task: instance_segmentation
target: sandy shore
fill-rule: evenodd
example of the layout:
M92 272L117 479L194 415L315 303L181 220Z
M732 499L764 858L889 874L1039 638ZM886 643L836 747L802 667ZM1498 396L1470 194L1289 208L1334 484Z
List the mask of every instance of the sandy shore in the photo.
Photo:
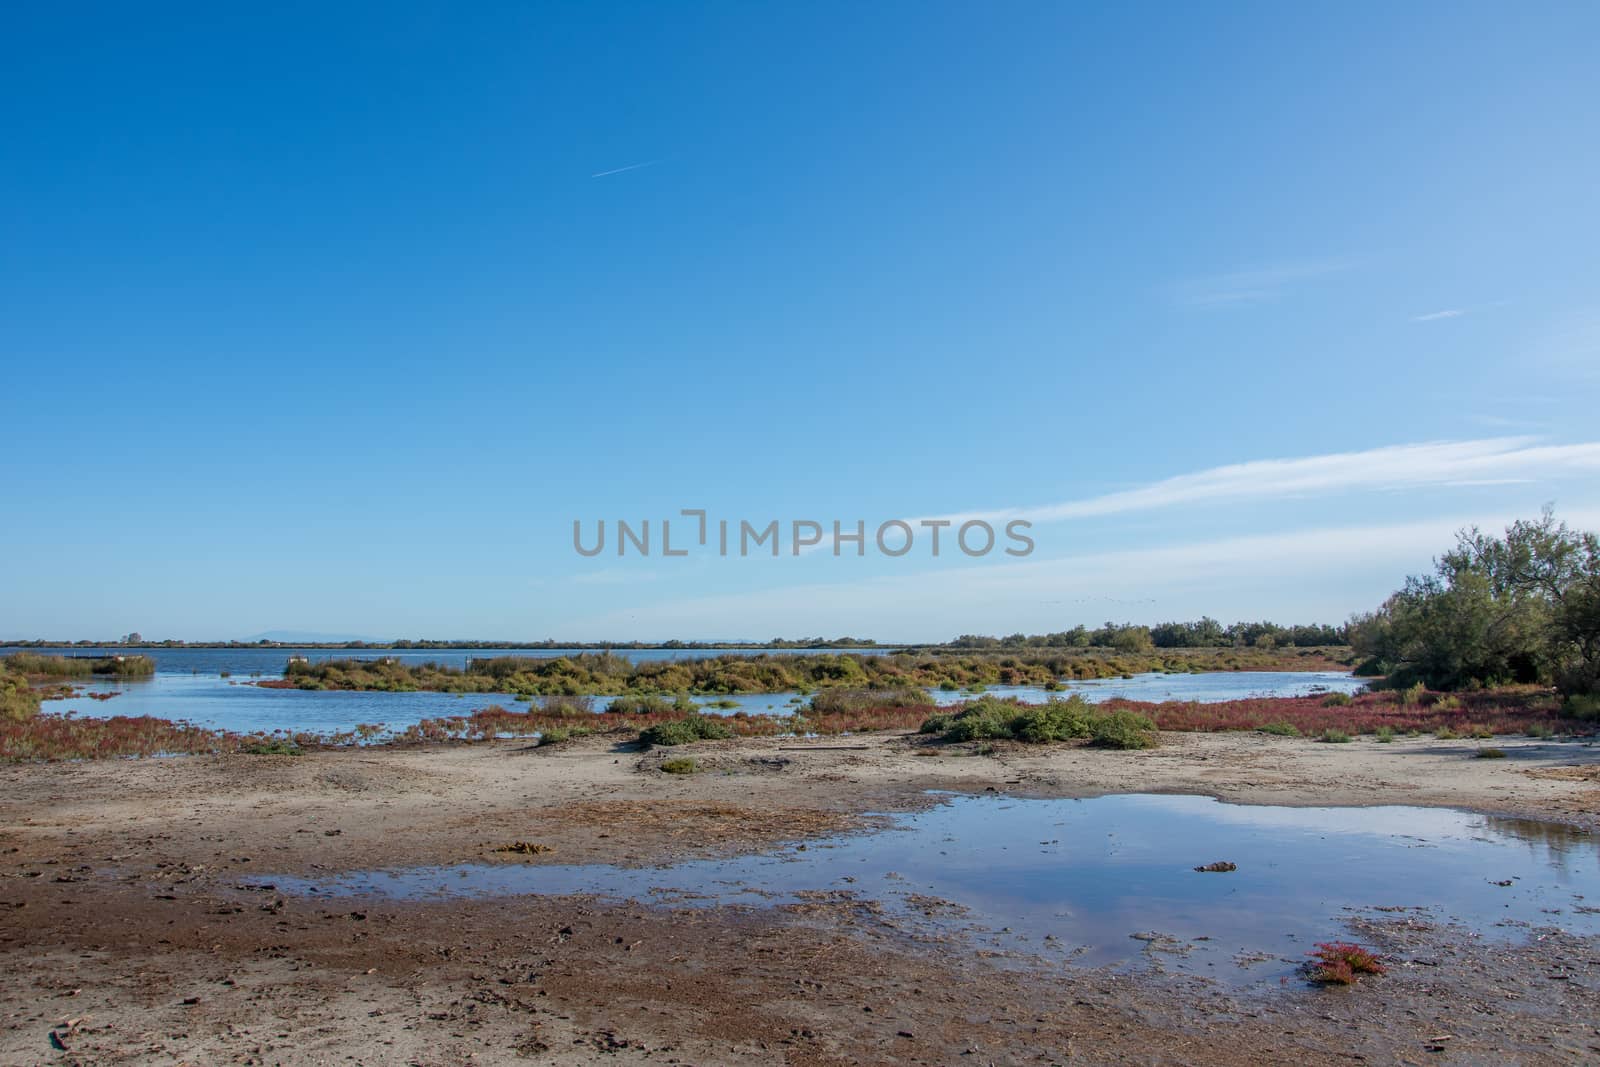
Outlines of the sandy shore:
M755 738L643 753L600 737L540 751L521 743L5 767L0 770L0 948L10 980L0 991L0 1063L537 1063L614 1062L918 1063L1577 1062L1600 1055L1600 944L1556 934L1520 947L1492 947L1414 922L1366 932L1399 963L1381 981L1347 990L1288 989L1268 1000L1236 997L1197 979L994 965L979 954L908 938L861 900L822 897L798 907L671 910L566 897L362 905L357 911L260 888L268 876L497 859L500 844L535 841L561 862L649 863L759 849L866 825L866 813L925 805L929 789L1060 797L1122 792L1200 793L1242 803L1447 805L1600 828L1600 748L1585 744L1497 739L1508 759L1472 759L1479 742L1422 739L1337 745L1251 734L1182 734L1146 752L1010 747L980 757L898 736L803 741ZM660 760L690 752L704 773L663 775Z

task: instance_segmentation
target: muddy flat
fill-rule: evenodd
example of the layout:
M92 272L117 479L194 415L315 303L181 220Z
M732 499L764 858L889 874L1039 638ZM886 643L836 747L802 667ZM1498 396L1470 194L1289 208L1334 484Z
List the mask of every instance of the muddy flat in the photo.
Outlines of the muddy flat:
M1600 945L1589 927L1599 900L1582 893L1600 860L1587 832L1600 827L1600 748L1572 742L1496 740L1507 759L1476 759L1477 742L1422 739L1337 745L1251 734L1171 734L1150 751L1001 747L986 756L900 734L822 740L750 739L648 751L600 737L538 750L520 742L0 767L0 946L9 980L0 991L0 1063L800 1063L1577 1063L1600 1057ZM1290 975L1285 951L1224 952L1175 908L1155 902L1126 916L1134 962L1077 955L1068 915L1055 945L996 942L1004 902L974 930L970 902L912 884L891 897L866 876L875 841L895 842L904 872L872 869L873 877L940 871L939 858L905 850L903 830L956 795L1014 802L1126 794L1212 797L1234 804L1303 808L1398 806L1483 813L1511 826L1531 868L1484 863L1482 893L1502 892L1515 921L1473 925L1370 875L1368 900L1359 863L1337 864L1338 899L1360 906L1327 916L1330 930L1382 952L1388 973L1329 989ZM1105 866L1080 882L1110 896L1135 883L1137 842L1084 849L1088 829L1073 825L1008 852L1068 882L1086 854ZM746 881L737 892L672 876L684 864L747 861L803 871L823 855L860 858L864 877L775 893ZM492 892L404 893L361 889L362 876L426 870L445 876L506 870L511 880ZM1211 874L1191 868L1241 854L1171 858L1217 905L1256 886L1263 860ZM1391 829L1387 847L1415 843L1421 870L1472 861L1420 819ZM672 893L606 892L608 870L649 885L653 867ZM946 826L927 846L954 867L970 842ZM583 869L592 882L540 889L539 868ZM1274 978L1244 985L1194 964L1208 958ZM1341 849L1352 839L1332 824L1307 831ZM693 757L695 774L664 773L664 760Z

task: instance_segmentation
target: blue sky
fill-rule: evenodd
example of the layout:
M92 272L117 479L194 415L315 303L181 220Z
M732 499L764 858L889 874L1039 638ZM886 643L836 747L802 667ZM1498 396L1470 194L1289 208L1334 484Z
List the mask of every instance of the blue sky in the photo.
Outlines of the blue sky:
M1501 523L1550 503L1579 524L1600 527L1600 137L1595 137L1600 6L1409 5L614 5L325 5L13 8L0 16L0 451L8 478L0 532L0 635L237 637L280 628L378 636L637 638L863 634L898 640L1200 615L1334 621L1374 603L1470 522ZM668 518L695 506L734 520L867 520L977 513L1040 515L1030 558L836 558L826 551L759 559L578 557L571 523Z

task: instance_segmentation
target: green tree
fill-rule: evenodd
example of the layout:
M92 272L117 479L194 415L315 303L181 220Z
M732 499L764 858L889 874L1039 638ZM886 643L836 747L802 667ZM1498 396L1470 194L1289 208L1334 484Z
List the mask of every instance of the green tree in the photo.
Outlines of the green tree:
M1349 641L1364 661L1363 673L1388 674L1396 685L1420 681L1432 688L1449 689L1514 682L1551 682L1570 694L1594 693L1600 682L1600 541L1591 533L1573 531L1547 511L1537 520L1515 522L1500 539L1473 529L1459 533L1456 548L1437 559L1434 574L1412 578L1377 611L1351 620Z

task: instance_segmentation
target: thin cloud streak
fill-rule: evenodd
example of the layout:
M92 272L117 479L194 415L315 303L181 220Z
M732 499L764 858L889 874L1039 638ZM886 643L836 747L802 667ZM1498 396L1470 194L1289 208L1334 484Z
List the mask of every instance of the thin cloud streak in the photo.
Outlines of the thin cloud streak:
M656 165L660 160L652 160L594 173L589 176L593 178L601 178L632 171Z
M1466 309L1446 309L1412 317L1411 321L1419 323L1436 321L1460 317L1467 314Z
M1376 491L1495 482L1500 483L1533 480L1560 471L1600 471L1600 442L1565 445L1537 445L1532 437L1504 437L1475 440L1390 446L1370 450L1291 459L1261 460L1224 466L1162 480L1140 488L1051 505L963 513L932 517L954 522L1023 519L1038 523L1097 517L1197 503L1321 495L1350 491Z
M1247 305L1261 303L1276 298L1285 287L1297 282L1307 281L1348 270L1352 264L1344 261L1331 260L1280 264L1256 269L1228 273L1183 281L1172 288L1179 304L1200 308Z

